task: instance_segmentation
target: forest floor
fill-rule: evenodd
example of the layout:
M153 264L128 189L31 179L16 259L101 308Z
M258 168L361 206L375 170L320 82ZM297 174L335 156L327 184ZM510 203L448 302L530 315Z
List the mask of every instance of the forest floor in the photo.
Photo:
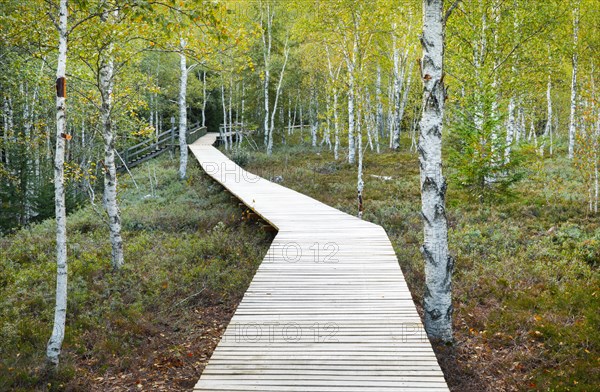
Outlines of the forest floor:
M511 194L490 198L483 204L467 191L459 189L450 174L447 196L450 250L456 259L453 283L455 344L449 346L435 346L436 352L452 391L598 391L600 377L600 221L587 213L586 192L577 173L564 158L535 159L526 163L526 177L514 187ZM382 225L390 237L416 304L420 312L424 281L423 262L419 249L422 242L418 164L417 155L406 151L391 152L384 148L380 155L366 148L364 168L364 219ZM268 179L276 179L284 185L353 215L357 214L356 185L357 167L346 163L343 151L337 163L327 148L311 148L305 131L305 141L300 144L296 139L289 147L278 145L271 157L261 152L240 150L231 153L232 158L250 171ZM403 146L410 146L410 140L402 140ZM445 172L452 174L452 167Z
M263 231L260 222L248 220L243 208L219 185L202 173L194 160L190 160L188 181L180 181L176 179L177 167L175 160L159 159L133 170L139 190L126 174L120 176L120 193L125 251L125 265L121 271L113 272L110 267L110 249L107 226L90 205L68 216L69 296L66 334L59 372L50 378L44 372L45 346L52 327L55 279L54 222L50 220L0 239L0 391L188 391L194 386L272 240L272 234Z
M260 222L249 221L243 209L224 189L202 174L192 159L188 182L177 181L175 162L162 158L134 170L139 190L126 175L121 176L120 195L123 216L126 264L118 274L110 270L108 232L99 215L90 206L69 215L70 292L67 329L60 373L51 379L43 374L45 344L51 329L55 275L53 221L46 221L0 240L0 390L67 390L76 391L191 390L273 238L262 230ZM592 391L600 384L600 222L587 214L585 196L577 173L559 158L529 163L527 175L510 196L481 203L449 181L448 208L450 249L457 259L454 277L454 345L434 347L452 391ZM365 153L365 218L386 228L420 312L424 275L419 246L422 240L417 158L412 152ZM279 176L283 185L302 192L350 214L356 214L356 167L344 163L343 155L336 163L330 151L302 144L292 147L278 146L271 158L261 152L240 150L232 153L234 161L269 180Z

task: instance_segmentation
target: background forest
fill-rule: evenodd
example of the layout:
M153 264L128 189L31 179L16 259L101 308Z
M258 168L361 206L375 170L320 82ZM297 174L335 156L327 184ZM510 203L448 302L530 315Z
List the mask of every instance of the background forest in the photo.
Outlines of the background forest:
M239 166L387 228L417 305L423 296L423 262L419 252L420 225L417 137L422 101L421 2L381 0L275 1L73 0L68 3L68 26L61 26L59 1L7 0L0 3L0 113L0 325L0 389L86 389L120 376L132 383L159 379L162 370L192 366L179 385L186 390L206 360L205 347L186 351L181 331L165 328L177 314L166 310L175 303L182 313L215 311L216 329L223 327L248 283L270 239L260 226L189 163L185 148L131 171L117 173L123 150L173 128L185 145L186 129L197 123L213 132L234 131L242 137L225 139L221 147ZM600 0L461 0L447 3L445 76L448 98L444 115L443 156L448 185L449 248L455 256L455 345L435 348L452 390L593 390L600 384L600 334L600 227L598 223L600 128ZM65 243L74 266L70 271L69 309L63 372L50 379L42 371L44 348L51 331L55 261L55 187L57 146L64 146L65 205L69 221ZM175 352L148 376L133 359L138 355L152 362L145 337L167 335ZM65 44L67 103L64 132L57 132L56 75L60 68L60 36ZM172 261L160 267L160 257L142 253L147 246ZM173 242L185 247L186 258L178 257ZM143 315L161 311L157 322ZM140 283L134 276L153 274ZM221 249L210 241L231 244Z

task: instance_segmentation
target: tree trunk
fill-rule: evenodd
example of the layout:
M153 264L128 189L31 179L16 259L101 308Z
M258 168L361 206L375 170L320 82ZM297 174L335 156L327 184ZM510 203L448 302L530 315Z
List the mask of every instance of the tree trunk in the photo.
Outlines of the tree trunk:
M362 219L364 209L363 190L364 192L363 169L363 154L364 154L362 142L362 131L360 118L360 109L358 109L357 118L358 119L356 133L357 131L358 157L357 184L357 195L358 213L357 215L359 219Z
M233 118L232 113L233 109L232 100L234 92L233 89L233 72L230 76L229 94L228 115L228 119L230 130L227 137L228 137L228 144L230 148L233 148L233 134L235 125L233 122Z
M272 24L274 13L271 12L270 2L266 2L266 26L264 26L263 15L261 11L261 28L263 47L263 56L265 68L264 71L264 82L263 86L264 94L264 108L265 112L264 119L264 145L268 148L269 134L270 136L269 121L270 114L269 105L269 92L270 70L271 51L272 43Z
M553 113L551 91L552 93L552 85L551 78L550 74L548 75L547 92L546 96L547 100L547 119L545 127L543 136L543 140L539 151L541 156L543 156L545 151L545 147L546 141L550 136L552 131L552 121Z
M348 139L349 147L348 162L352 164L355 162L356 149L355 144L355 96L356 98L355 89L355 75L356 59L358 55L358 45L357 38L354 36L353 44L353 48L351 56L346 56L346 60L348 72L348 120L349 124L348 131Z
M568 158L572 159L574 155L574 151L576 131L576 123L577 95L577 83L578 61L578 43L579 21L579 4L578 2L573 12L573 42L572 65L571 91L570 100L570 109L569 132Z
M111 111L112 113L112 98L114 67L114 62L112 54L112 43L107 50L109 53L101 55L99 74L99 85L102 103L101 106L101 120L103 129L104 149L104 206L108 215L111 247L112 245L111 264L114 270L119 269L124 264L123 255L123 246L121 234L121 223L120 214L117 203L117 181L115 161L115 152L114 148L115 138L114 132L112 126ZM104 13L102 20L106 22L110 16Z
M272 154L273 142L273 134L275 119L277 108L278 102L281 92L282 83L289 53L288 42L286 38L284 49L284 60L277 85L275 99L273 109L271 113L271 118L267 148L267 154L270 155ZM265 102L268 107L268 100Z
M188 72L186 54L185 56L186 42L183 38L180 38L180 85L178 101L179 113L179 134L180 156L180 163L178 175L180 179L185 179L188 159L187 142L186 138L187 130L187 104L186 100L187 92Z
M222 80L221 87L221 91L223 118L223 124L221 128L220 126L221 138L221 142L225 144L225 149L227 150L229 149L227 135L227 113L225 93L224 80Z
M377 69L376 90L377 111L376 120L376 127L378 136L377 137L377 142L379 139L379 137L383 137L383 131L384 127L383 120L383 105L382 101L381 78L381 67L378 63Z
M334 126L335 139L334 150L334 159L338 161L339 155L339 150L340 142L339 129L338 106L338 95L337 90L338 89L334 88L333 93L333 104Z
M423 107L420 125L419 144L420 178L423 220L424 224L424 241L422 252L425 262L425 290L424 303L426 331L430 337L447 341L452 341L452 322L451 279L454 262L448 251L447 230L447 221L445 211L445 203L446 181L442 173L442 135L444 106L446 95L443 78L444 38L444 21L443 0L423 0L423 31L421 39L423 50L422 64L423 96Z
M206 71L203 71L203 96L202 115L202 127L206 127L206 108L207 102L206 83Z
M56 229L57 277L56 284L56 297L53 328L51 336L47 344L46 356L48 364L54 367L58 366L61 349L64 338L67 307L67 247L66 216L64 174L64 157L66 126L66 85L65 81L67 56L67 27L68 11L67 0L60 0L60 11L58 24L59 50L57 66L57 74L56 123L57 127L56 140L56 147L54 163L55 203Z

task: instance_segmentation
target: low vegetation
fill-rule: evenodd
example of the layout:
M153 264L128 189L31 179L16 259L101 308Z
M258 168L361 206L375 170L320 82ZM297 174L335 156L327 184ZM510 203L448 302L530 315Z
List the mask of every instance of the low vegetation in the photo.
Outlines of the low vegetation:
M525 178L512 186L511 192L498 199L490 199L482 203L474 202L471 190L459 186L450 174L448 197L449 238L451 251L457 258L453 284L455 308L454 323L456 343L450 347L435 347L451 388L457 391L506 391L519 390L566 391L594 391L600 383L599 363L600 359L600 280L600 226L597 219L587 215L586 196L578 175L561 157L544 159L530 158ZM420 308L423 292L424 272L419 248L422 241L418 165L416 154L407 152L386 152L375 154L365 154L365 219L383 225L391 239L415 301ZM302 192L353 215L357 214L356 195L356 168L341 161L335 162L330 151L311 148L309 141L276 149L271 157L259 152L235 152L237 157L243 156L246 169L267 178L283 177L282 184ZM449 167L447 173L452 174L457 168ZM403 146L410 145L410 140L403 140Z
M56 268L54 222L48 220L0 240L0 390L28 391L33 390L110 390L118 384L117 390L189 390L197 380L205 363L269 246L271 236L243 217L243 210L222 187L201 173L198 167L191 165L187 181L176 180L176 162L166 159L147 164L134 171L137 187L126 174L121 177L120 194L125 245L125 266L118 272L111 271L108 229L100 216L91 205L69 215L69 298L66 336L60 370L56 377L47 378L43 371L45 346L52 327Z

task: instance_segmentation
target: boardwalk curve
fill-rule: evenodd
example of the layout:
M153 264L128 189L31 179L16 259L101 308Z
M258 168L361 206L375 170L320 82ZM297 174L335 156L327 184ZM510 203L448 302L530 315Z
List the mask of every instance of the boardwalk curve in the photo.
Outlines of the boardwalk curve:
M246 172L213 147L217 135L209 133L189 146L204 170L250 208L276 228L278 233L215 350L194 390L207 391L449 391L413 302L389 239L383 228L344 213L302 194Z

